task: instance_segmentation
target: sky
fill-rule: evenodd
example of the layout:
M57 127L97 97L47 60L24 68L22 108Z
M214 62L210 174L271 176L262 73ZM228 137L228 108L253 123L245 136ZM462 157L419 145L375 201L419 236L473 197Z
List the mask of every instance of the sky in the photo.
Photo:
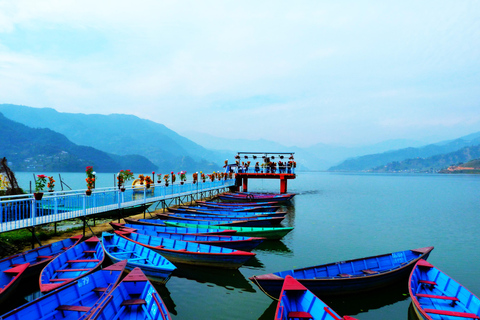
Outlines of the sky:
M126 113L161 123L178 132L195 131L221 137L271 140L287 146L308 146L318 143L350 146L371 144L391 139L409 139L431 143L480 131L480 1L379 1L373 0L341 1L268 1L190 1L141 0L137 1L0 0L0 102L40 108L49 107L61 112L99 114Z

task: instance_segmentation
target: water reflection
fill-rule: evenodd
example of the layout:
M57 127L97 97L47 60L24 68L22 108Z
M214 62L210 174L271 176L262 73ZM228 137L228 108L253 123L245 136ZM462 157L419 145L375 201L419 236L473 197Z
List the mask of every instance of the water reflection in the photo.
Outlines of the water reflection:
M326 297L321 297L322 300L334 310L341 315L355 315L366 312L370 310L382 308L387 305L391 305L404 300L409 299L407 281L400 281L390 286L361 294Z
M284 243L280 240L277 240L273 241L266 241L262 242L259 246L256 247L254 251L262 251L279 253L284 254L288 253L292 253L292 250Z
M169 312L174 315L177 315L177 312L175 308L176 306L173 299L172 300L171 294L167 287L162 283L150 280L161 297Z
M259 320L270 320L274 318L276 310L277 305L277 301L272 301L272 302L268 307L258 319Z
M173 276L189 279L201 283L210 283L231 290L232 287L248 292L256 292L249 281L237 270L202 267L196 266L181 266L173 272Z
M258 256L253 256L255 257L250 258L247 262L243 264L243 267L248 267L256 269L261 269L265 268L265 265L256 257Z

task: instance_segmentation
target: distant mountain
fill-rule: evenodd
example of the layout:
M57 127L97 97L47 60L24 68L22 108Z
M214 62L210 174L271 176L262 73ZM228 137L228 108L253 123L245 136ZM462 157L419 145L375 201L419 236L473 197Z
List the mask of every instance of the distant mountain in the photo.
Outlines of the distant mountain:
M377 167L384 166L390 163L403 161L408 159L425 158L457 151L465 147L480 145L480 132L466 136L465 136L455 140L446 141L417 148L408 148L376 154L372 154L346 160L340 164L329 168L329 171L367 171Z
M397 161L389 163L383 166L380 166L371 170L373 172L436 172L442 169L462 163L473 161L469 165L464 164L463 166L467 167L474 166L477 162L471 160L480 158L480 145L477 146L465 147L457 151L425 158L419 158L409 159L402 161Z
M199 145L183 137L161 124L148 120L142 119L132 115L117 114L105 115L93 114L89 115L83 114L61 113L49 108L35 108L6 104L0 105L0 111L8 118L34 128L47 128L65 135L68 139L77 144L90 146L111 153L121 155L138 154L147 158L155 164L160 171L171 171L184 170L191 171L202 170L206 171L219 169L219 165L206 160L214 158L213 153Z
M92 165L97 172L117 172L122 169L128 168L134 171L149 172L156 169L155 165L143 156L133 155L120 156L106 153L91 147L77 145L68 140L65 136L49 129L34 129L6 118L3 114L0 113L0 157L6 157L13 170L22 171L62 171L67 172L84 171L86 166Z

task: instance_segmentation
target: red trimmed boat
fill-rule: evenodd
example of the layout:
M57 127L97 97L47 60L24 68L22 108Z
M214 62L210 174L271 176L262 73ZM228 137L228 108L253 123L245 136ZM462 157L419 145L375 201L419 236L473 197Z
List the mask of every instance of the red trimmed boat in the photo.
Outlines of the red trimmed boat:
M43 293L51 291L88 274L99 268L104 260L104 252L99 239L95 236L94 236L86 240L67 250L56 257L42 270L39 281L40 291Z
M327 305L304 286L292 277L287 275L283 283L281 294L276 309L275 320L307 319L336 320L356 320L358 319L348 316L341 317Z
M412 300L413 308L418 319L423 320L450 319L480 319L480 299L460 284L431 264L424 260L419 260L411 272L408 284L409 288L409 293Z
M9 265L7 260L7 263L0 263L0 303L3 303L8 297L18 286L28 267L29 267L29 263L22 264L13 266Z
M251 277L249 278L265 292L272 297L279 297L284 279L288 275L293 277L316 295L328 295L355 294L359 292L371 290L387 286L402 279L406 279L417 261L421 259L427 259L434 247L427 247L418 249L409 250L363 258L320 265L305 268L289 270Z
M197 234L220 235L234 235L236 232L236 230L220 229L208 229L194 228L176 227L166 226L163 220L157 219L142 219L124 218L125 222L129 224L138 225L144 225L167 228L165 232L178 233L188 233ZM113 223L110 223L114 229L118 229L117 225L118 226L123 224Z
M247 217L237 218L217 216L213 216L203 215L199 218L197 215L179 214L171 214L157 213L156 216L161 219L166 220L171 220L179 222L194 223L208 224L215 228L215 226L227 226L250 227L269 227L278 226L286 217Z
M116 230L115 233L128 240L144 246L157 252L176 265L179 264L187 264L232 269L236 269L243 265L248 260L256 254L254 253L207 245L190 242L150 236L126 231L120 231Z

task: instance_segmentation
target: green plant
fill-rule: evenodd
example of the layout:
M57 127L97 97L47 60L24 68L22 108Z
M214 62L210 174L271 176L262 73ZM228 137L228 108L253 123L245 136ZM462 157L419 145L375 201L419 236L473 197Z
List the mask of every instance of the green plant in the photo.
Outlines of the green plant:
M35 182L35 190L36 192L40 192L43 191L44 187L45 187L46 183L47 176L45 175L37 175L37 178Z

